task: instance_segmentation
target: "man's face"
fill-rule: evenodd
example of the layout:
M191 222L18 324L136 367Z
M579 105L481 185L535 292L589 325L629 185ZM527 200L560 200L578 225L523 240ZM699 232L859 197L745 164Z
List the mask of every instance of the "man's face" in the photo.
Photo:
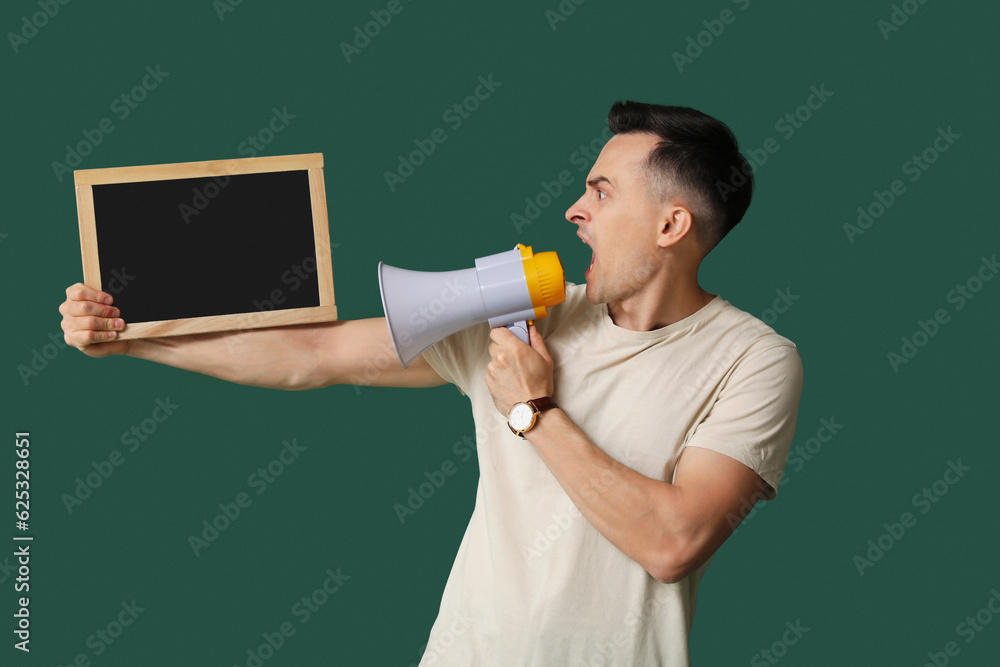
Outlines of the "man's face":
M663 204L651 202L647 195L647 184L640 168L659 139L650 133L615 134L608 142L588 175L585 194L566 211L566 219L579 226L578 234L594 251L592 263L585 274L587 299L593 304L618 302L639 293L663 263L655 238L662 224Z

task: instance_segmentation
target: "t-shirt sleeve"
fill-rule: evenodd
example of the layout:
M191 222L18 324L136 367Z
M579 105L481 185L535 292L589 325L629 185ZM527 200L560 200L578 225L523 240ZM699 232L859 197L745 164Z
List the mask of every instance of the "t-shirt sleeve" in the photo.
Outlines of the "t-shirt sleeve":
M766 500L775 499L793 438L803 381L803 368L797 347L789 344L775 346L749 355L737 363L708 414L689 439L686 445L705 448L730 456L754 470L771 487L766 492Z
M446 382L454 384L463 395L467 394L482 355L488 356L490 330L486 322L465 329L450 335L430 346L422 354L426 361Z

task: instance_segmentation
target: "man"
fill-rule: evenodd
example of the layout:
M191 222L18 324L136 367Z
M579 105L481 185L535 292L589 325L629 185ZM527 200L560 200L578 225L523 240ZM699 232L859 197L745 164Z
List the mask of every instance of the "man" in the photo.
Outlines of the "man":
M626 102L613 105L608 124L614 133L589 173L584 194L565 214L594 253L584 285L567 284L566 301L530 328L528 345L502 327L474 326L435 343L405 370L396 362L375 378L375 385L417 387L453 383L473 404L481 476L474 510L451 571L421 665L689 665L688 644L698 584L714 553L758 499L775 498L793 436L802 382L802 366L796 346L760 321L698 286L697 275L702 258L742 219L750 201L754 179L727 126L693 109ZM90 355L128 354L241 383L295 390L343 383L392 351L384 318L218 334L114 342L117 313L101 292L76 284L61 307L66 341Z

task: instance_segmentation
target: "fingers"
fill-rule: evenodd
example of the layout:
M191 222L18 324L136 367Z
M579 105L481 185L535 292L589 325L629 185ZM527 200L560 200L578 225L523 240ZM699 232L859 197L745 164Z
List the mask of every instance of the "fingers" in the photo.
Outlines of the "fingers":
M120 312L118 308L110 305L105 305L91 301L66 301L60 307L60 312L65 316L73 317L92 316L96 316L106 318L115 318L120 316Z
M67 344L82 350L93 344L105 342L116 339L118 330L124 328L124 323L120 318L120 310L110 304L112 297L108 294L79 283L66 288L67 300L58 308L63 317L61 325L64 331L64 339Z
M93 301L98 303L109 304L113 303L113 296L80 283L77 283L67 288L66 292L68 299L76 301Z
M508 344L515 340L520 342L520 338L505 326L499 326L491 329L489 338L499 345Z
M76 318L76 323L79 325L76 330L107 331L113 331L123 328L123 323L120 319L88 316Z
M533 321L529 326L529 339L531 347L543 357L548 363L552 363L552 359L547 350L547 348L543 338L538 331Z
M122 329L124 324L121 319L85 316L63 321L64 337L66 343L81 349L87 345L95 343L105 342L116 338L118 330Z
M79 330L65 336L67 344L82 350L91 345L102 343L114 340L117 336L117 331L91 330Z
M498 333L501 329L505 329L505 327L495 327L490 329L490 339L495 343L499 344L502 339L503 334Z

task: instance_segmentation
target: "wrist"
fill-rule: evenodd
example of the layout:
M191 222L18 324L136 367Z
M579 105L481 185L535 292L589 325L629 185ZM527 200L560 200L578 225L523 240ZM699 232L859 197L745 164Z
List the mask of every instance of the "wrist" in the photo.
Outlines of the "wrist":
M119 341L124 344L120 350L116 354L120 356L127 356L136 358L140 358L139 349L141 347L142 339L127 339L123 341Z
M532 435L547 434L555 424L558 421L565 417L565 414L559 406L545 411L536 416L536 421L534 427L524 434L527 437Z
M540 396L540 397L518 402L513 405L508 414L508 425L512 433L522 438L536 427L543 413L553 410L559 407L551 395Z

